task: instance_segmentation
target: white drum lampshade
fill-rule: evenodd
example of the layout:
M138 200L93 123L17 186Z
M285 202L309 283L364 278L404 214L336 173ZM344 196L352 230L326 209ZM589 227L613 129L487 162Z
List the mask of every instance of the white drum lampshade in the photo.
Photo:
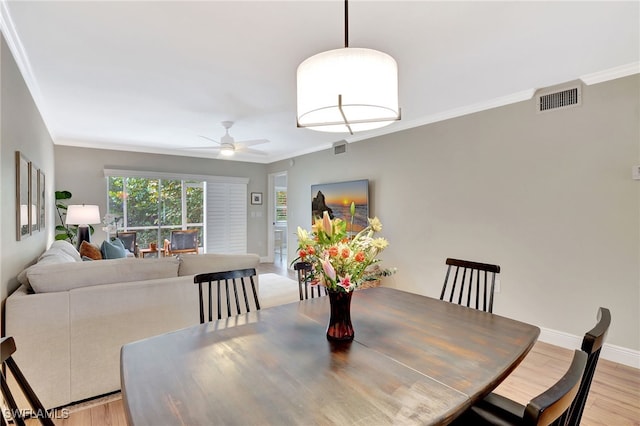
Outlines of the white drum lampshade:
M316 54L302 62L297 70L297 90L298 126L328 132L354 132L380 128L400 119L400 110L398 104L398 74L396 61L388 54L371 49L346 47Z
M70 205L67 207L66 222L67 225L78 225L78 234L77 247L79 250L82 241L90 242L90 234L88 224L96 224L101 222L99 207L96 205L82 205Z

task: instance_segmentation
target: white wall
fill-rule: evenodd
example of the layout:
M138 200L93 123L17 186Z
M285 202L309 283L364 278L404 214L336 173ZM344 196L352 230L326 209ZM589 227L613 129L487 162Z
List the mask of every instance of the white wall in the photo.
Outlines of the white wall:
M55 150L56 190L69 190L72 194L71 204L80 203L99 205L101 216L106 215L107 191L104 169L108 168L202 175L229 176L249 178L247 193L258 192L267 193L266 168L265 164L259 164L188 157L81 148L56 145ZM266 256L267 244L267 205L251 205L247 197L247 232L248 236L247 251L262 256ZM102 225L94 226L95 233L92 237L92 242L101 243L107 236L101 229Z
M0 114L0 232L0 300L4 301L8 293L12 292L18 286L16 278L17 274L36 260L53 238L53 197L54 173L53 144L51 138L28 90L3 36L1 36L0 59L0 102L2 106ZM38 232L20 241L16 241L16 229L15 210L16 206L15 151L20 151L30 160L44 171L46 178L47 212L46 227L44 231Z
M456 257L501 265L501 293L497 294L493 312L579 337L595 323L598 306L611 308L613 321L607 342L637 351L640 344L640 182L631 180L631 166L640 163L640 77L636 75L584 88L582 107L537 114L532 100L351 144L345 154L334 156L331 150L297 157L292 168L286 160L270 165L268 172L288 170L288 205L290 235L299 225L309 229L311 184L369 178L371 214L379 216L384 226L382 234L390 240L390 247L382 254L385 266L397 266L400 271L385 284L421 294L437 297L444 278L446 257ZM289 246L289 259L296 257L294 239Z

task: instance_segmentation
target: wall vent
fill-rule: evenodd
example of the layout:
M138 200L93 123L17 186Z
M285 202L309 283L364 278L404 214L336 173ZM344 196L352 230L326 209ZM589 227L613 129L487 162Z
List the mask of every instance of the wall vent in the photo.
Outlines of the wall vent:
M341 143L336 144L332 147L334 148L334 155L336 155L346 153L347 147L346 149L347 144L343 142Z
M552 110L563 109L569 108L581 105L581 85L577 84L569 87L549 89L542 91L536 95L537 112L544 112Z

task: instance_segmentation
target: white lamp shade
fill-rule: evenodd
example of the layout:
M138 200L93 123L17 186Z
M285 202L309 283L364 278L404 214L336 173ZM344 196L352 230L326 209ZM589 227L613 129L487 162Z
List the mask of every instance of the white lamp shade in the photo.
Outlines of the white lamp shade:
M67 207L66 224L71 225L81 225L96 224L101 222L99 207L96 205L70 205Z
M399 119L397 62L389 55L376 50L361 48L341 48L320 53L309 58L300 64L297 70L297 93L298 125L316 130L330 132L350 132L345 123L345 117L353 132L375 129L385 126ZM342 114L339 107L339 95L342 103Z

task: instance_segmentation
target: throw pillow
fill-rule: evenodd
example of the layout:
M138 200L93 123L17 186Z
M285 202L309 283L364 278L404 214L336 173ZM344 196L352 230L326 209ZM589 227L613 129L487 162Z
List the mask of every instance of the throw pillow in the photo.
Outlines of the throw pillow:
M103 259L113 259L122 258L126 257L126 250L122 241L118 237L112 241L103 241L101 248L102 254Z
M101 260L103 257L101 251L97 246L86 241L83 241L81 244L79 253L81 257L88 257L94 260Z

